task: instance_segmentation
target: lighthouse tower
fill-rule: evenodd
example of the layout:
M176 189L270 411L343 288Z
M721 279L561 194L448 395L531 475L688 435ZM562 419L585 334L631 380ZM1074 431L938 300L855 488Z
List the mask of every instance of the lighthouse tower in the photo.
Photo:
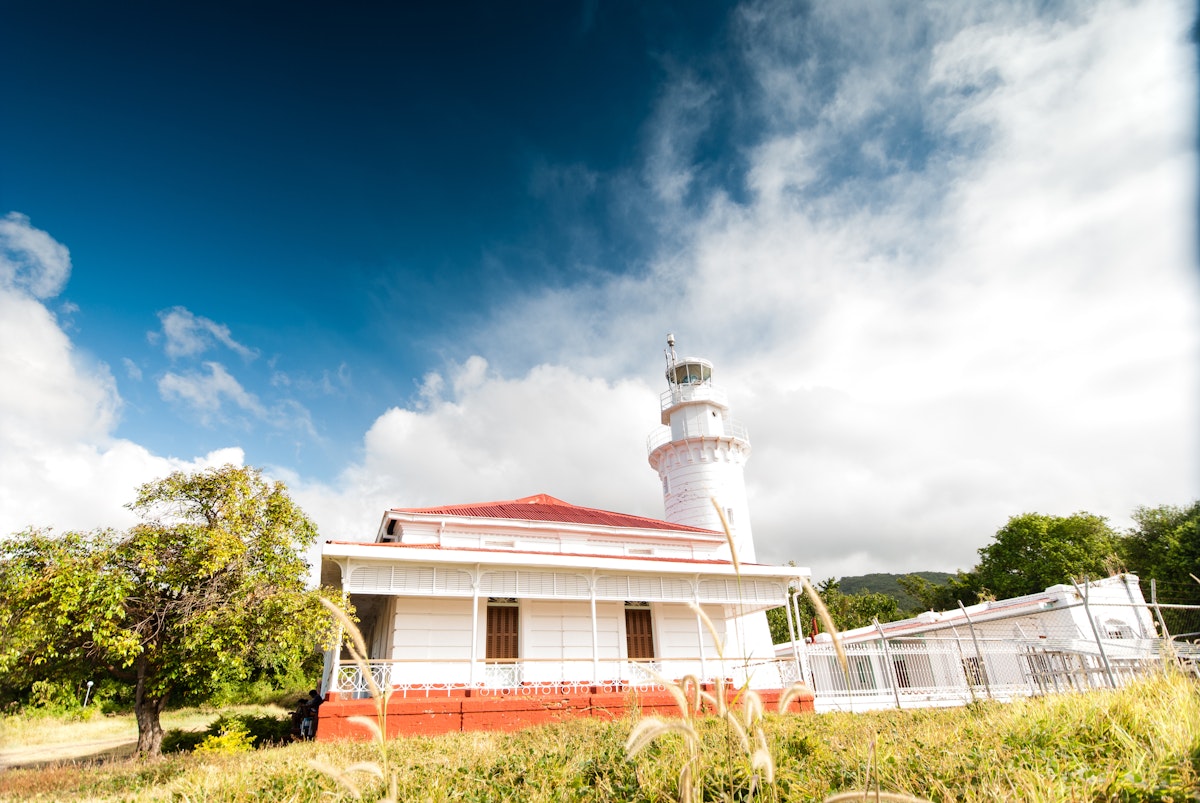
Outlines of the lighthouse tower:
M751 448L745 427L731 418L725 391L712 383L712 363L704 359L676 356L674 335L668 335L666 353L668 390L661 395L661 420L664 427L649 438L649 464L658 472L663 488L666 521L719 531L723 528L717 505L724 512L740 561L755 562L755 553L743 473Z

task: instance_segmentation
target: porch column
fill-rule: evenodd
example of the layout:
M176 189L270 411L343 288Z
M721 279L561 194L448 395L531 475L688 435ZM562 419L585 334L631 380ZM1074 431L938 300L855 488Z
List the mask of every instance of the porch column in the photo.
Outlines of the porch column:
M696 621L700 662L700 677L702 683L707 679L707 673L705 653L703 642L704 626L700 615L699 586L699 575L693 578L693 600L696 607Z
M815 674L813 674L809 665L807 647L804 641L803 630L803 624L800 617L799 600L799 593L791 597L792 610L796 621L799 639L799 648L802 676L801 681L807 684L810 677L813 679L813 691L816 692L816 683ZM815 645L815 630L812 637ZM803 590L803 583L800 589Z
M785 610L789 635L791 642L793 655L798 681L802 683L804 679L800 663L799 649L797 645L797 630L799 626L799 622L793 623L791 599L793 588L790 584L785 587Z
M599 684L599 662L598 639L598 629L596 603L596 574L594 569L589 578L590 602L591 628L593 659L593 671L592 684Z
M479 611L479 588L481 579L479 563L475 567L472 575L472 585L473 589L472 600L472 620L470 654L469 684L474 687L476 680L478 653Z
M340 662L344 639L344 628L339 619L337 633L332 652L332 660L330 668L329 687L328 691L340 692ZM346 559L345 563L338 563L341 574L340 582L341 588L341 597L344 610L347 606L349 594L346 588L346 580L350 570L350 561Z

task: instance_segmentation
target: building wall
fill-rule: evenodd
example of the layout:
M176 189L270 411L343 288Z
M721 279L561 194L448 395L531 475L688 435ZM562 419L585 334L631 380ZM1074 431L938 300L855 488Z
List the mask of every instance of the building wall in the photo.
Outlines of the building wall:
M392 610L393 631L390 658L401 661L393 667L392 681L399 684L422 682L464 683L468 681L470 669L472 620L470 599L411 597L395 597ZM424 663L424 661L452 661L447 664Z
M528 661L524 667L524 680L528 682L546 682L562 679L590 679L593 672L593 639L590 601L522 600L520 618L522 660ZM597 602L596 607L596 633L599 659L604 660L619 660L622 656L623 633L618 602Z
M697 438L683 442L673 442L660 448L652 459L663 483L665 512L667 521L719 531L723 530L722 522L713 505L714 498L725 513L737 546L740 560L750 562L755 561L755 551L751 532L749 508L744 486L744 466L749 450L738 443L712 438ZM718 549L714 554L723 559L729 559L728 546Z
M435 678L443 682L467 682L471 655L472 599L395 597L390 600L375 643L386 645L384 649L371 649L374 656L398 661L392 675L394 683L422 682ZM534 600L520 600L520 656L525 665L523 679L529 682L591 677L593 670L593 640L590 602L582 601ZM698 623L695 613L687 605L656 603L651 605L656 659L663 661L704 659L717 660L721 652L708 627ZM624 661L626 654L625 606L622 602L604 601L596 602L596 635L599 659L604 662ZM734 635L725 622L725 605L703 605L721 643ZM478 600L478 636L475 653L478 660L484 661L487 613L487 599Z

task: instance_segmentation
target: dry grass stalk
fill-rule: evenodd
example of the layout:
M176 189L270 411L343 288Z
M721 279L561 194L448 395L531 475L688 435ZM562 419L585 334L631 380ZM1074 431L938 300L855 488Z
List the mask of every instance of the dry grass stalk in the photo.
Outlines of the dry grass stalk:
M829 612L819 594L807 580L802 577L802 584L805 592L808 596L816 611L818 616L832 639L839 662L849 679L849 663L836 627Z
M323 762L309 761L311 767L330 777L357 799L361 797L361 792L350 777L351 773L368 774L386 782L389 794L381 799L381 803L397 803L397 777L390 767L386 739L386 723L387 707L391 694L391 684L385 684L387 688L381 688L372 675L367 657L368 651L360 630L347 613L327 600L321 599L322 603L338 621L348 639L346 645L356 666L367 685L375 710L375 718L360 716L351 717L347 721L368 730L377 746L381 760L377 762L358 762L341 771Z
M930 800L901 793L881 792L854 791L840 793L824 798L822 803L852 803L856 801L877 801L889 803L931 803Z
M730 706L730 694L723 677L714 678L714 693L705 692L700 678L690 675L677 682L666 679L652 669L648 669L654 679L672 694L680 711L680 719L668 721L655 717L644 718L635 727L625 745L627 757L632 758L654 739L672 733L683 734L688 757L680 771L678 787L679 800L683 803L702 800L704 772L702 745L697 720L706 703L726 725L727 743L731 738L738 745L750 771L748 799L754 799L764 786L772 786L775 781L775 764L763 728L764 707L760 696L749 688L749 677L731 696L740 709ZM713 498L712 502L720 518L729 548L740 593L741 583L740 560L730 526L720 505ZM709 616L698 604L691 602L690 607L711 635L720 661L725 661L723 639ZM732 765L733 757L731 752L728 756L729 799L734 797ZM796 684L785 692L786 705L804 688L803 684Z

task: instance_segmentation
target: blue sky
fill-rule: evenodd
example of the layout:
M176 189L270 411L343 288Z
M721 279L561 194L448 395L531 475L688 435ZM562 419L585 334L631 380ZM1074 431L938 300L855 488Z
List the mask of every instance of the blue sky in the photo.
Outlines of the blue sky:
M1200 489L1200 308L1196 264L1196 66L1192 9L1184 2L995 3L972 7L927 3L594 3L407 8L293 3L16 4L0 32L4 119L0 136L0 384L0 529L121 525L135 485L165 472L233 458L285 478L328 537L367 537L383 509L549 493L583 505L661 516L657 481L645 460L644 438L656 424L664 334L675 331L683 351L711 357L755 446L747 476L760 558L811 565L817 575L964 567L1009 514L1090 510L1123 522L1136 504L1189 503Z
M180 453L202 451L235 438L267 461L287 460L320 477L331 477L346 448L385 406L408 399L417 377L461 348L444 333L470 327L482 310L532 285L571 284L581 272L625 272L644 264L652 237L638 218L622 218L600 199L584 198L555 178L560 166L586 165L589 171L621 171L642 151L642 126L671 62L704 52L720 34L726 12L689 3L686 11L546 3L517 10L482 3L473 8L380 11L372 4L335 12L320 4L251 4L249 10L205 4L131 4L115 7L49 3L13 8L3 44L11 114L1 134L4 208L21 212L70 248L77 269L63 298L77 304L78 343L115 368L124 400L146 414L123 416L116 433ZM263 433L192 427L162 412L154 383L139 384L117 367L131 359L146 380L171 367L147 339L163 311L179 306L230 328L258 356L243 360L239 379L265 402L297 401L314 413L313 431Z

